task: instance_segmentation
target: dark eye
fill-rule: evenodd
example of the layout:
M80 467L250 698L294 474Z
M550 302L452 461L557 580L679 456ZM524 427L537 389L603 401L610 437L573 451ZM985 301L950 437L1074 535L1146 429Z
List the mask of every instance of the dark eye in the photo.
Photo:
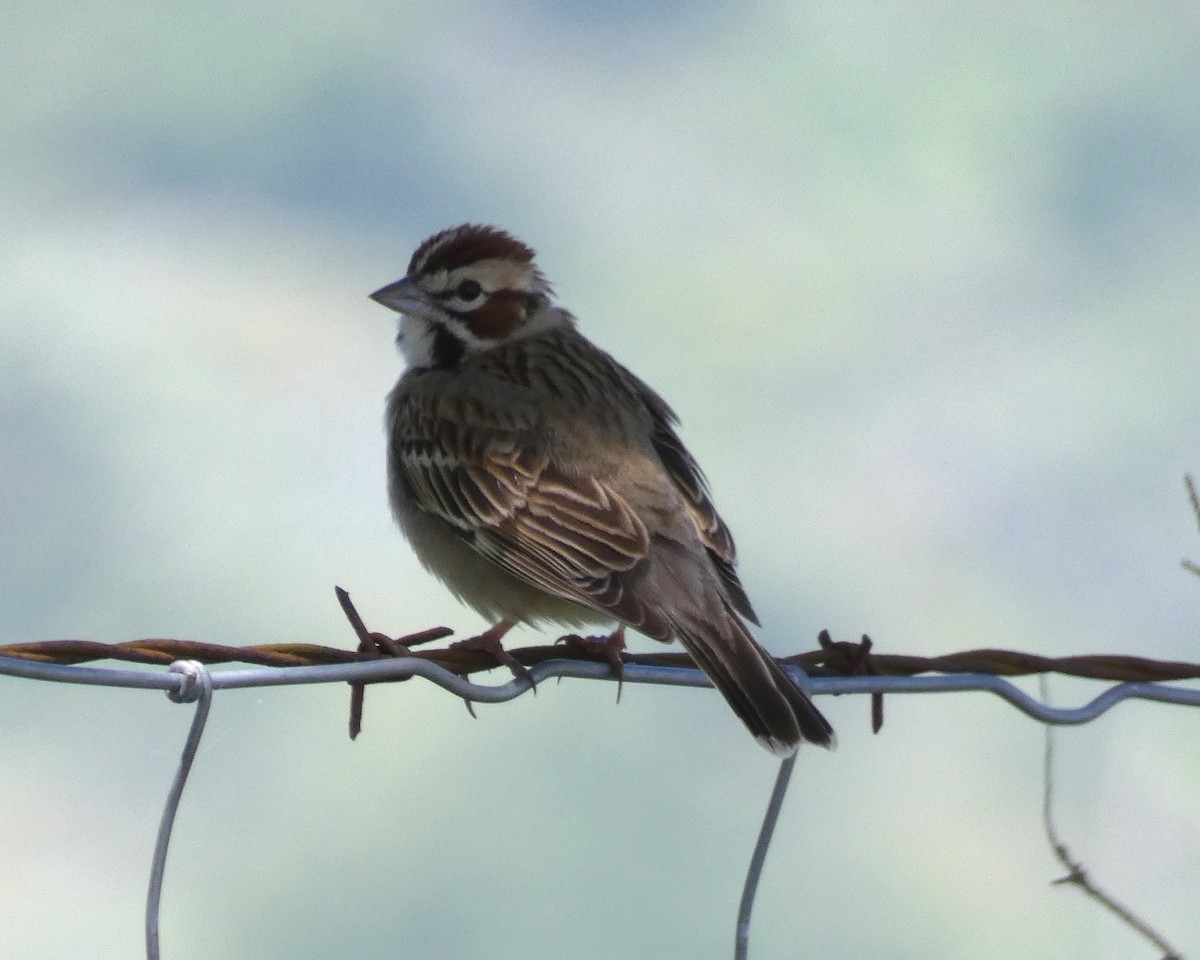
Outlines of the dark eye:
M476 281L472 279L464 279L457 287L455 293L456 298L468 302L472 301L479 297L483 292L480 284Z

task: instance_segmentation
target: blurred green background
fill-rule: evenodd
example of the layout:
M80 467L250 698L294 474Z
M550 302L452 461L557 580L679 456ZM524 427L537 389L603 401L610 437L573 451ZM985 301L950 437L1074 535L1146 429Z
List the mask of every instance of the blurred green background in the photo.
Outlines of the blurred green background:
M1200 582L1178 565L1200 551L1181 476L1199 468L1200 16L1193 4L840 2L176 4L7 1L0 42L0 641L171 636L234 644L292 640L353 645L332 593L348 587L371 627L397 634L445 623L467 636L482 625L422 572L390 521L383 491L382 399L398 374L394 317L367 300L428 233L467 220L498 223L527 241L584 330L670 398L740 545L743 574L775 653L811 648L821 627L849 640L869 631L881 651L932 654L993 644L1051 654L1110 652L1196 660ZM165 958L729 957L737 898L774 767L710 692L612 686L567 681L470 719L460 702L422 683L369 690L364 736L346 740L346 687L221 693L177 824L162 916ZM1075 891L1047 886L1060 872L1040 832L1041 727L985 695L890 698L883 735L871 737L865 699L822 700L842 745L803 754L756 908L753 957L1127 958L1151 951ZM152 835L191 712L156 694L0 680L0 941L9 957L137 957ZM1127 703L1094 725L1060 732L1059 831L1100 882L1158 925L1187 956L1200 954L1197 712ZM1093 689L1058 680L1054 698L1075 704Z

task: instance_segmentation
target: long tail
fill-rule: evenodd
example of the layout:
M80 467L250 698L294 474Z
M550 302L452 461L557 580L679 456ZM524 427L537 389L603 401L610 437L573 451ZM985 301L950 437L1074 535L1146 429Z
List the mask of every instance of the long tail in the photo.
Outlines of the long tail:
M732 611L721 624L706 624L703 630L690 625L677 625L679 640L761 745L776 755L786 756L795 752L802 740L826 747L835 746L834 730L813 703L796 685L779 664L758 644Z

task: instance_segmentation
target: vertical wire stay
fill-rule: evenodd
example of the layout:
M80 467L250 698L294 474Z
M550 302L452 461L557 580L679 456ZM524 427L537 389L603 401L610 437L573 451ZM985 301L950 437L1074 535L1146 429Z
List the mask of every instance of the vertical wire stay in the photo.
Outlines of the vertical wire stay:
M168 696L175 703L197 703L190 729L182 751L175 777L165 803L154 850L146 908L145 923L146 949L148 960L159 960L159 913L167 853L176 814L205 727L211 704L213 689L212 676L203 664L193 661L174 661L169 670L182 675L178 689L166 691Z
M735 960L746 960L748 953L750 919L759 881L774 831L793 770L797 754L793 753L781 762L750 863L738 912L735 942Z

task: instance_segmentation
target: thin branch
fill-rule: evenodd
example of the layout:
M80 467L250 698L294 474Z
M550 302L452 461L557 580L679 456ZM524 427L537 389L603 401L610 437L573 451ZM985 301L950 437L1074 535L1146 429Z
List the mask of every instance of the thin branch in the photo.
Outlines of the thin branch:
M1184 478L1189 497L1198 528L1200 528L1200 495L1198 495L1196 485L1192 475L1188 474ZM1200 576L1200 566L1186 559L1180 562L1184 568Z
M1182 955L1157 932L1123 905L1094 885L1088 876L1082 863L1071 858L1070 852L1057 833L1052 817L1053 797L1053 758L1054 728L1048 723L1045 727L1045 744L1043 768L1043 817L1045 833L1055 856L1067 871L1067 875L1052 882L1052 885L1074 885L1132 929L1151 942L1163 954L1163 960L1183 960ZM1044 675L1039 679L1041 700L1048 701L1046 679Z

